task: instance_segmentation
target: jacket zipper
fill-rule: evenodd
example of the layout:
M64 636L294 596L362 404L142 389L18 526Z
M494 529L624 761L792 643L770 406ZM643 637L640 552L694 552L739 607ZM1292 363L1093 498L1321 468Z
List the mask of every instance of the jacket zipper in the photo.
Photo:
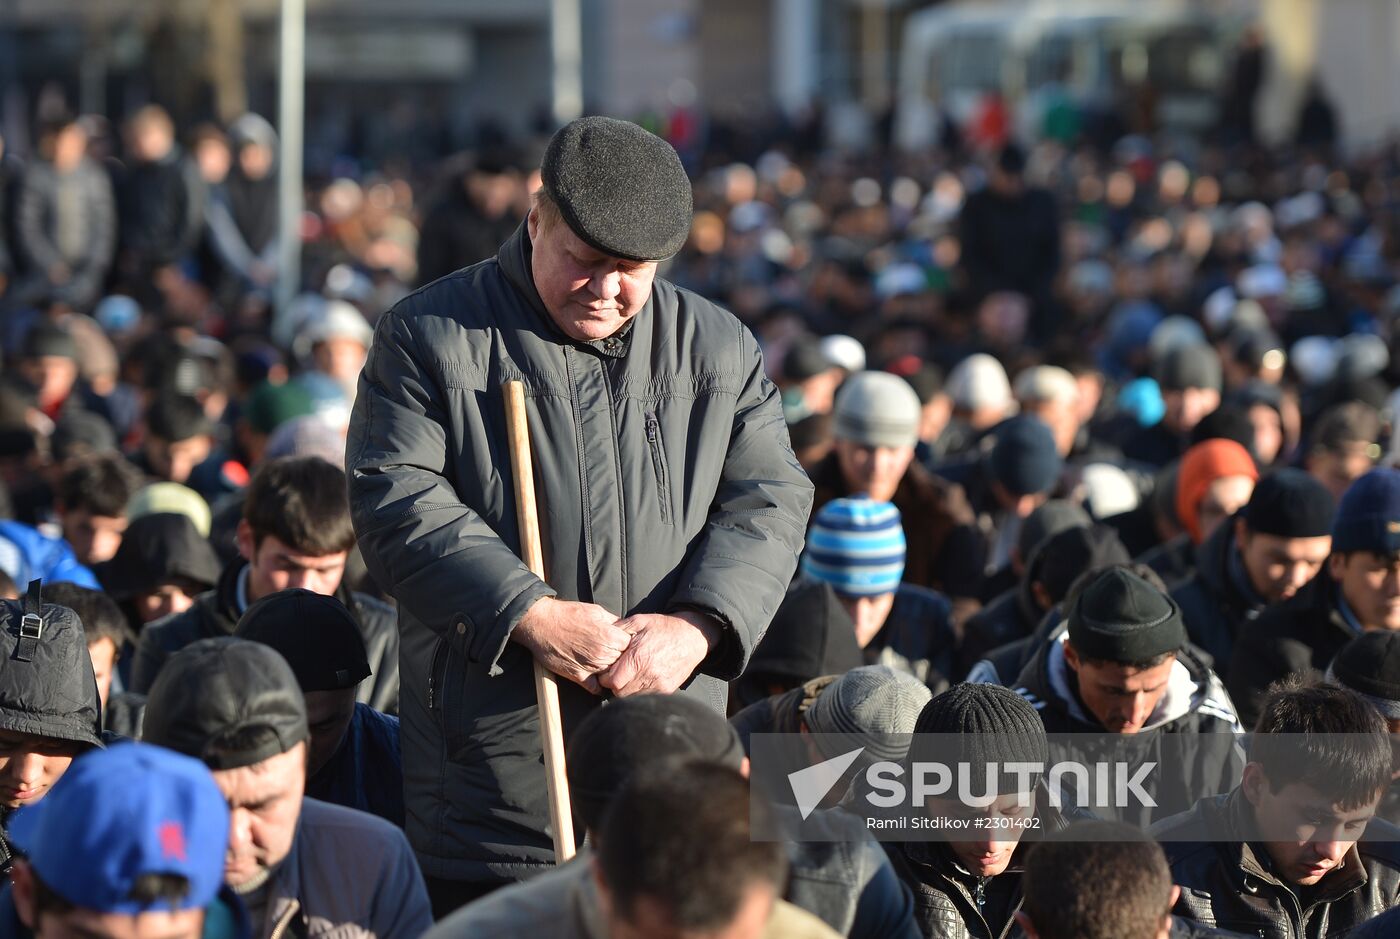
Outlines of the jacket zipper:
M440 654L446 643L440 635L436 640L430 666L427 688L427 707L430 712L435 709L437 688L437 668Z
M269 939L281 939L293 919L299 910L299 901L292 899L288 908L274 927L270 935Z
M648 411L646 415L646 433L655 474L662 523L671 525L669 497L665 459L661 445L659 421L654 411Z

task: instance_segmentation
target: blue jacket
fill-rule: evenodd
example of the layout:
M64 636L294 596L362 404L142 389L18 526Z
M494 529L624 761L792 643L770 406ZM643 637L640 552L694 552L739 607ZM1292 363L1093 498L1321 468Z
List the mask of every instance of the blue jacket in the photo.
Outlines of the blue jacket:
M405 820L399 718L381 713L364 703L356 703L352 719L341 746L326 764L306 782L306 795L312 798L376 815L402 829Z
M90 570L78 562L70 546L62 539L48 537L33 527L9 520L0 520L0 567L22 590L30 580L39 579L49 582L70 582L79 586L97 590L101 588L96 578Z

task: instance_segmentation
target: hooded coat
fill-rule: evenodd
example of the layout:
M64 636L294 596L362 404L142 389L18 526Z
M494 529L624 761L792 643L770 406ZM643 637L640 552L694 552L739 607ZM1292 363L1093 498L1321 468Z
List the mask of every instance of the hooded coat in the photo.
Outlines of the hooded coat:
M53 604L35 604L28 596L22 601L0 601L0 706L0 730L57 740L80 751L103 745L100 701L82 624L71 609ZM8 811L0 808L0 877L7 876L14 856L2 825ZM37 625L26 619L31 611L39 616Z

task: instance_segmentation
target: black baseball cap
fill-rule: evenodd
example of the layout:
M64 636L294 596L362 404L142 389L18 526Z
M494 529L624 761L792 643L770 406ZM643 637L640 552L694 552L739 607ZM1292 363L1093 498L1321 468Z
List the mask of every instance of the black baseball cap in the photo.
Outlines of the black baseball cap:
M143 740L202 760L210 769L225 770L254 765L289 751L310 737L304 697L289 663L270 647L233 636L197 641L169 657L150 690L144 719Z
M303 589L288 589L265 596L249 606L240 619L234 635L275 649L289 664L303 693L353 688L371 674L365 645L357 622L349 610L335 597L322 595Z

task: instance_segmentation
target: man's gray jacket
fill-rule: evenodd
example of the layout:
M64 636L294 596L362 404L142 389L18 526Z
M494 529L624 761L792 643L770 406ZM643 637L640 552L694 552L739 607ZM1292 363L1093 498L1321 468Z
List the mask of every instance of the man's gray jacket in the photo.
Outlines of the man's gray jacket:
M724 638L685 688L724 714L728 681L738 676L784 595L801 549L813 492L790 448L778 394L766 377L754 338L734 317L704 299L657 278L647 304L622 335L593 343L572 342L555 329L532 283L529 240L522 225L496 257L445 277L405 298L382 317L360 383L347 443L352 511L362 553L374 577L400 601L401 714L407 830L427 876L468 881L520 880L552 862L530 653L509 635L531 603L545 595L596 603L617 614L699 610L724 624ZM536 579L518 558L519 541L501 386L514 378L525 384L548 584ZM560 683L566 733L600 701L580 687Z

